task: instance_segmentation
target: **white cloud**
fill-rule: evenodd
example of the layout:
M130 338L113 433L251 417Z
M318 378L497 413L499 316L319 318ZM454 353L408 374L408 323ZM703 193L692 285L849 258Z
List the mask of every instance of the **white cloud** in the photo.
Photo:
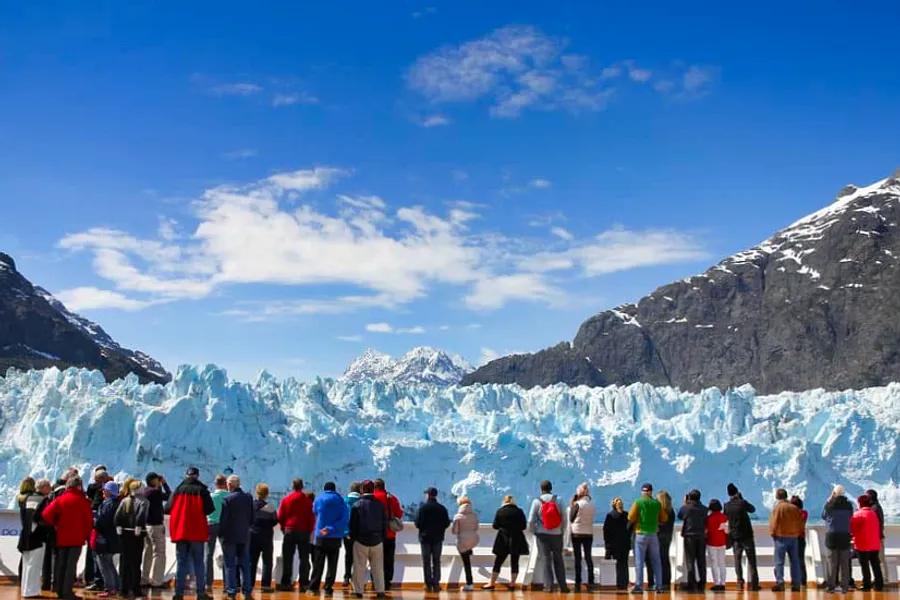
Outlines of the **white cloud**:
M230 160L238 160L250 158L254 157L258 155L258 150L251 148L242 148L234 150L223 153L223 157Z
M335 338L340 341L351 342L361 342L363 338L361 335L340 335Z
M304 105L310 105L319 103L319 99L315 96L306 92L292 92L288 93L278 93L273 96L272 101L272 106L277 107L283 107L303 104Z
M388 323L384 322L379 322L377 323L370 323L365 326L365 331L373 333L394 333L394 327Z
M541 252L523 258L518 264L521 269L531 272L547 272L579 268L585 276L594 276L643 267L701 260L709 257L699 240L688 234L672 230L650 230L636 231L623 228L614 228L601 233L589 242L578 244L567 250L555 252Z
M290 172L279 173L269 177L268 181L276 185L283 191L296 191L301 192L316 189L321 189L326 187L336 179L347 174L345 170L331 167L316 167L312 169L302 169ZM216 188L223 191L229 188ZM216 189L211 191L215 193Z
M116 309L128 311L135 311L143 309L155 303L151 301L146 301L130 298L118 292L90 287L78 287L57 292L53 295L71 311L76 312L87 310L104 309Z
M263 87L255 83L249 82L234 82L232 83L225 83L213 85L210 89L211 93L218 96L248 96L263 92Z
M547 189L552 186L552 182L545 178L534 178L528 183L531 187L539 189Z
M500 308L511 301L529 301L534 302L557 303L561 298L561 291L548 284L538 273L515 273L515 274L486 277L477 281L470 293L464 298L465 304L470 308L478 310L488 310Z
M574 235L563 227L559 226L555 226L550 229L551 233L561 239L566 241L570 241L574 239Z
M480 350L480 355L479 359L478 366L481 366L486 364L501 357L500 353L493 349L488 347L482 347Z
M445 116L440 114L435 114L424 117L421 122L421 126L426 128L430 128L449 125L451 122L451 120Z
M418 335L426 333L426 329L422 326L419 325L406 328L398 328L395 333L402 334L409 334Z

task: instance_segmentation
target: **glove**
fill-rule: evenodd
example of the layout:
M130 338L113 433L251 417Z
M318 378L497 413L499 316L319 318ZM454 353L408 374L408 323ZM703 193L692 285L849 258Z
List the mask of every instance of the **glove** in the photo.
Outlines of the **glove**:
M140 527L135 527L134 530L135 536L140 536L142 533L142 528Z
M123 528L121 527L116 527L116 531L119 536L121 536L123 533Z

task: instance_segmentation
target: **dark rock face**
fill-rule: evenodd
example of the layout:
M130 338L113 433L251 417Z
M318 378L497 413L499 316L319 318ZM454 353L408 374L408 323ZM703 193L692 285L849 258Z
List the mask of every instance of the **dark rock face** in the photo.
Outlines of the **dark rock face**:
M696 391L710 386L727 387L751 383L761 394L787 390L863 388L900 380L900 172L866 188L846 187L833 204L798 221L752 249L731 256L700 275L663 286L634 304L625 305L593 316L581 325L572 344L562 344L535 354L499 358L468 375L462 383L516 383L528 387L563 382L572 385L630 384L638 381ZM588 374L583 365L587 362L599 373Z
M61 368L72 366L100 369L108 381L123 377L133 371L142 382L166 383L172 378L159 363L145 354L121 347L98 325L67 310L58 300L41 288L33 285L17 271L13 258L0 252L0 377L11 367L22 369L38 369L54 366Z

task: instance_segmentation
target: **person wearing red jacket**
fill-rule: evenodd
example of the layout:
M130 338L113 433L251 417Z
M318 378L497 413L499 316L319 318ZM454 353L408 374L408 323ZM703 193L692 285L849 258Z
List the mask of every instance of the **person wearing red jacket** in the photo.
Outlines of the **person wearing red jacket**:
M292 481L292 492L283 498L278 509L277 516L280 527L283 533L282 552L282 575L281 582L277 589L281 591L291 591L293 587L293 563L295 552L299 554L299 582L300 592L305 592L309 584L310 564L311 538L315 522L312 502L303 491L303 479L297 478Z
M725 558L728 533L728 519L723 512L722 503L717 499L711 499L708 505L709 513L706 519L706 547L710 569L712 573L713 583L711 590L715 592L725 592L726 562Z
M850 522L850 527L854 548L856 549L863 574L863 591L873 590L882 592L884 583L879 556L881 548L880 522L876 513L872 508L870 496L864 494L858 497L859 508L853 515ZM872 579L872 573L874 573L874 587Z
M402 519L404 512L397 497L387 492L384 480L379 478L374 481L375 489L374 498L385 507L386 512L389 524L392 519ZM383 559L385 590L387 591L391 590L394 574L396 543L396 533L389 525L384 543Z
M93 516L90 502L83 492L81 477L74 476L67 480L65 491L50 503L41 515L42 520L56 529L56 551L54 573L54 590L59 598L68 600L78 598L73 591L77 565L83 545L89 540L93 526Z
M206 587L205 578L206 574L204 553L208 539L208 528L207 515L211 514L215 509L209 490L199 479L200 472L195 466L187 469L185 478L174 491L164 509L170 517L169 525L171 541L176 545L176 582L173 600L183 600L185 584L188 573L192 572L195 578L198 600L211 600L211 596L205 593Z

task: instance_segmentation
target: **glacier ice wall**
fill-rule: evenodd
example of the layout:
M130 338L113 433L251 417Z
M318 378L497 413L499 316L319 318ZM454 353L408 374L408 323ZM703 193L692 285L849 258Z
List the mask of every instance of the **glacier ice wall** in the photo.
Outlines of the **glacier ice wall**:
M887 514L900 517L900 384L847 392L812 391L759 396L748 386L723 392L712 388L697 394L639 384L598 388L557 386L527 390L514 385L450 386L402 385L381 381L343 382L325 379L304 383L291 378L281 381L263 372L253 384L230 381L224 370L211 365L180 368L169 385L140 385L133 376L107 384L100 372L77 369L20 372L11 369L0 381L0 495L10 506L19 480L27 474L54 477L70 464L86 469L101 462L121 476L157 471L176 481L188 463L201 467L205 480L229 467L242 476L246 487L265 480L276 491L286 490L292 477L301 476L317 489L331 478L343 488L352 480L382 475L407 507L418 502L425 485L436 485L444 495L467 493L487 520L503 494L512 493L522 502L534 495L538 480L550 478L561 495L569 495L580 481L588 481L602 506L617 494L630 500L644 480L669 490L677 502L686 490L697 486L707 498L724 496L726 483L733 480L764 513L774 487L783 486L807 499L814 517L834 482L844 483L852 495L872 486L880 491Z

